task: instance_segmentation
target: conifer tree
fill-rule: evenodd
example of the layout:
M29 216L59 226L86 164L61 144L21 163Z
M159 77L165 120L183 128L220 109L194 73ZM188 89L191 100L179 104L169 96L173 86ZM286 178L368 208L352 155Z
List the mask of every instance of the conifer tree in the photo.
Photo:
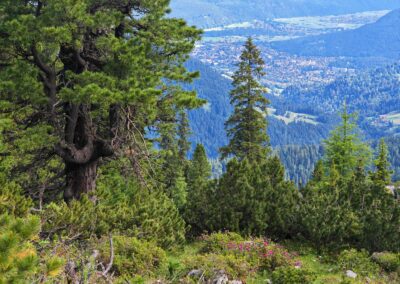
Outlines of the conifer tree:
M268 218L266 219L267 227L266 232L268 236L272 236L278 238L285 238L289 236L294 232L297 221L297 207L299 200L299 192L295 185L291 182L285 180L285 169L277 155L269 159L267 163L261 165L261 171L267 178L262 178L264 181L264 190L266 191L265 208L266 214Z
M138 144L131 136L143 137L147 128L160 118L159 106L167 100L178 108L192 108L201 105L194 92L183 91L179 86L173 93L167 93L168 88L192 81L198 74L186 71L184 64L200 35L200 30L187 26L183 20L168 17L170 0L156 1L152 0L134 1L119 0L107 1L79 0L47 0L19 1L5 0L0 2L1 19L0 24L0 81L0 96L5 103L1 103L1 112L8 113L15 126L12 131L7 133L7 142L13 145L16 158L21 167L29 169L30 176L24 178L31 188L41 188L38 182L44 166L52 165L50 178L43 183L48 191L55 188L63 181L64 195L65 200L78 199L81 195L95 190L98 166L103 158L129 153L136 155L127 145Z
M267 193L270 189L271 185L267 177L264 176L261 167L257 164L250 163L246 158L240 162L235 158L228 163L226 172L219 181L218 187L213 198L215 211L214 219L212 225L212 230L226 230L240 233L244 235L264 235L268 225L268 221L267 208L268 204Z
M202 144L198 144L195 149L194 153L187 172L188 195L185 213L185 219L187 223L191 228L191 235L198 235L207 230L209 225L207 223L210 218L210 213L212 210L211 205L212 203L210 199L212 195L211 192L210 178L211 174L211 166L208 160L204 146Z
M382 250L400 250L400 241L398 237L400 234L400 205L392 192L390 192L387 188L391 181L391 175L390 164L388 160L388 152L384 140L381 140L379 144L377 157L374 163L375 167L375 171L370 175L371 177L370 191L365 201L365 208L361 213L361 217L364 221L363 232L363 236L361 240L363 246L371 251Z
M341 124L332 131L331 135L325 142L326 152L322 162L318 163L315 168L313 178L307 186L302 202L301 211L302 226L304 235L309 239L313 240L319 247L324 244L335 245L339 245L353 241L360 237L362 230L362 223L358 209L361 205L362 198L368 193L368 187L361 186L366 182L364 173L367 166L369 155L369 147L360 140L356 125L353 120L355 116L348 114L346 106L344 107Z
M195 149L189 170L188 169L187 179L189 187L192 188L196 185L196 183L200 181L202 183L207 182L211 175L211 166L208 160L205 148L202 144L197 144L196 148Z
M325 147L326 153L324 159L328 172L334 165L341 178L348 179L353 175L360 160L361 160L365 166L368 162L370 157L370 150L368 146L360 140L359 131L355 122L356 116L353 114L349 114L345 105L341 116L342 120L340 125L332 131L331 135L325 142Z
M324 168L322 160L319 160L315 166L312 176L311 180L314 182L321 182L324 177Z
M385 142L384 139L381 139L378 146L378 156L374 163L374 165L376 169L375 173L372 174L372 178L375 183L381 183L385 186L390 185L393 172L390 168L390 164L388 160L388 150Z
M264 68L265 64L258 49L250 37L245 44L237 70L233 77L233 89L231 93L231 103L234 107L234 112L226 123L227 134L230 139L229 144L221 149L222 158L234 157L228 164L226 173L220 178L214 199L216 211L213 228L220 230L226 229L246 234L254 234L258 235L267 234L277 237L287 236L293 229L295 210L297 202L297 191L293 184L285 181L285 170L277 156L270 157L269 138L267 134L267 106L269 102L264 96L267 91L258 81L265 75Z
M162 123L159 128L160 136L160 161L161 163L159 171L157 173L158 179L161 183L160 185L168 196L173 200L178 209L182 210L184 207L187 200L187 184L185 178L185 161L180 161L177 132L178 131L176 122L170 123Z
M265 159L269 152L269 139L267 135L267 123L265 117L267 113L267 106L269 102L263 95L268 91L260 84L259 80L265 75L264 68L265 63L261 57L259 49L254 45L253 41L250 37L245 44L244 49L240 57L240 61L238 68L233 77L233 89L230 95L231 99L231 103L234 107L234 112L226 122L225 125L230 142L226 147L221 148L222 158L234 156L241 160L246 158L251 162L259 161Z

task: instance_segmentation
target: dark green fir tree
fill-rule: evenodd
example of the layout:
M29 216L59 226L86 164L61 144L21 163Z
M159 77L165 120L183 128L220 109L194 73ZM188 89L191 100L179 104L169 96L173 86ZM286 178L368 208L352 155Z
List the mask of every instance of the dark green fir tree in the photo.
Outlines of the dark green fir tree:
M233 77L233 89L230 95L231 99L231 103L234 107L234 112L228 120L225 125L230 142L227 146L221 149L222 158L234 156L241 160L246 158L251 162L266 160L265 159L270 151L269 146L269 139L267 135L267 122L266 120L268 100L264 95L267 93L267 89L261 85L260 80L265 74L264 70L265 64L260 54L260 50L254 45L253 41L250 37L245 44L244 49L240 57L240 61L238 68Z

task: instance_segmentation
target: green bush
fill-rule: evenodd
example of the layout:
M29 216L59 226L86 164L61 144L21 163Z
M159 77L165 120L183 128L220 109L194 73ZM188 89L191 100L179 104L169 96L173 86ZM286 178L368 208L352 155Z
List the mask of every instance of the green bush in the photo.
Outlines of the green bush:
M115 236L113 238L114 260L112 269L116 276L134 277L137 276L149 277L159 275L165 273L167 268L167 262L166 253L154 243L145 241L133 237ZM98 247L100 251L100 258L103 263L108 263L110 259L111 248L109 238L103 238L93 243L94 248Z
M107 222L115 233L143 239L156 243L163 248L170 248L182 244L185 240L186 227L184 221L174 203L164 192L156 187L152 188L143 187L136 179L132 178L125 179L120 173L125 170L118 168L119 164L123 165L124 161L117 161L112 163L104 170L105 174L100 175L98 182L99 203L104 207L107 214Z
M47 256L42 262L34 245L34 241L38 240L38 236L40 229L40 219L35 216L28 216L25 218L16 218L12 216L4 215L0 215L0 283L19 283L50 282L60 275L63 269L64 261L58 257L52 256ZM39 278L38 275L40 275L40 281L35 277Z
M200 254L193 257L188 257L183 264L187 268L187 272L194 269L199 269L204 273L204 277L212 277L215 271L223 270L233 279L245 279L248 277L260 272L271 272L280 267L293 266L297 263L295 256L287 251L284 247L267 240L261 239L255 239L245 240L239 235L235 233L215 233L208 236L202 236L203 244L200 250Z
M174 204L165 194L156 189L152 190L140 187L134 179L125 180L117 173L111 172L106 176L102 176L99 182L97 191L96 202L91 201L90 196L82 196L81 200L74 200L68 204L64 202L58 203L52 203L46 206L42 214L43 222L43 233L51 237L60 236L65 240L88 239L95 236L99 237L110 232L131 237L135 237L156 243L164 248L178 245L184 241L185 231L185 224Z
M267 240L261 239L253 239L253 240L237 242L228 242L225 254L233 254L239 257L246 259L250 263L252 267L258 271L272 271L276 268L282 266L286 266L295 264L295 260L293 255L288 252L283 246L279 245Z
M30 217L26 219L15 219L11 217L3 214L0 218L0 283L11 283L20 282L32 276L37 272L37 268L39 261L36 250L33 245L32 242L37 236L40 226L40 222L38 218L34 217Z
M244 240L239 234L231 232L218 232L207 236L203 236L202 238L205 244L204 246L201 250L201 252L206 253L221 253L226 252L228 247L230 243L236 243L244 241Z
M372 256L372 260L375 262L384 269L389 272L396 272L400 274L400 253L380 252L382 253L374 253Z
M224 271L228 275L230 279L245 279L250 276L254 275L256 271L246 259L242 257L234 255L225 255L210 253L212 254L207 254L194 256L186 258L183 262L186 268L186 271L189 272L192 270L197 269L202 271L203 275L206 279L210 279L217 271Z
M34 206L31 199L23 195L22 190L15 182L3 182L0 175L0 214L9 214L20 217L26 216L31 208Z
M50 237L61 237L68 240L75 240L76 238L83 239L88 239L95 235L99 235L104 234L108 231L110 227L107 221L107 214L106 209L91 201L88 196L84 195L80 200L74 200L68 204L64 202L58 203L51 203L45 207L42 213L43 225L43 234L47 235Z
M253 256L253 258L258 262L258 266L260 271L272 271L279 267L291 266L295 264L295 260L293 255L288 252L285 248L277 244L269 242L264 241L260 241L257 243L259 248Z
M354 249L349 249L351 250L346 250L342 251L338 257L338 264L341 270L351 270L363 276L376 275L380 271L379 267L376 263L372 262L367 251L364 250L358 251Z
M298 284L311 283L315 280L316 276L315 274L307 270L300 268L296 268L291 266L287 266L285 267L280 267L275 270L272 274L272 282L275 284Z

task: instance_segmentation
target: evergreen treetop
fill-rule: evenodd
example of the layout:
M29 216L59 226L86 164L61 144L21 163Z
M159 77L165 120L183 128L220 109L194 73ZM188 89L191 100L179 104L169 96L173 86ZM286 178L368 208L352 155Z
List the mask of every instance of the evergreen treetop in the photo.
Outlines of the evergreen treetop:
M384 186L390 185L391 181L391 177L393 173L394 172L390 169L391 167L390 163L388 160L388 149L384 140L385 139L381 139L378 146L378 155L374 163L376 170L372 175L372 178L374 182L380 183Z
M371 155L369 147L361 141L356 123L355 124L356 116L353 114L349 114L345 105L341 116L342 120L341 124L335 129L331 133L330 137L325 142L325 149L326 151L324 159L325 165L328 170L335 168L340 177L346 179L350 178L360 163L366 166L368 163Z
M269 146L269 138L267 134L267 124L266 117L267 113L268 99L263 96L267 93L267 89L261 85L260 80L265 74L264 69L265 64L260 54L260 50L254 45L253 41L250 37L245 44L244 49L240 57L238 68L233 77L233 89L230 94L231 99L231 103L234 107L234 112L226 122L225 125L230 142L226 147L221 148L222 158L231 156L235 156L240 160L246 158L251 162L259 161L265 159L270 151Z

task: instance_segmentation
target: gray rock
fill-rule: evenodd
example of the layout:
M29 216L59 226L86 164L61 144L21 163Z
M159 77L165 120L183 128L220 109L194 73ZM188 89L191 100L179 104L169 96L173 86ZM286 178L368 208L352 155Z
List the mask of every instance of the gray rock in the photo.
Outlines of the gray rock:
M190 277L196 278L200 278L202 276L203 272L204 271L197 269L193 269L195 270L191 270L188 274L187 276Z
M350 270L347 270L346 272L346 276L350 278L354 278L353 279L357 278L357 274L354 272Z
M213 284L228 284L229 279L227 275L226 275L224 271L218 271L213 278L210 283Z
M230 284L243 284L243 282L239 280L233 280L228 282Z

